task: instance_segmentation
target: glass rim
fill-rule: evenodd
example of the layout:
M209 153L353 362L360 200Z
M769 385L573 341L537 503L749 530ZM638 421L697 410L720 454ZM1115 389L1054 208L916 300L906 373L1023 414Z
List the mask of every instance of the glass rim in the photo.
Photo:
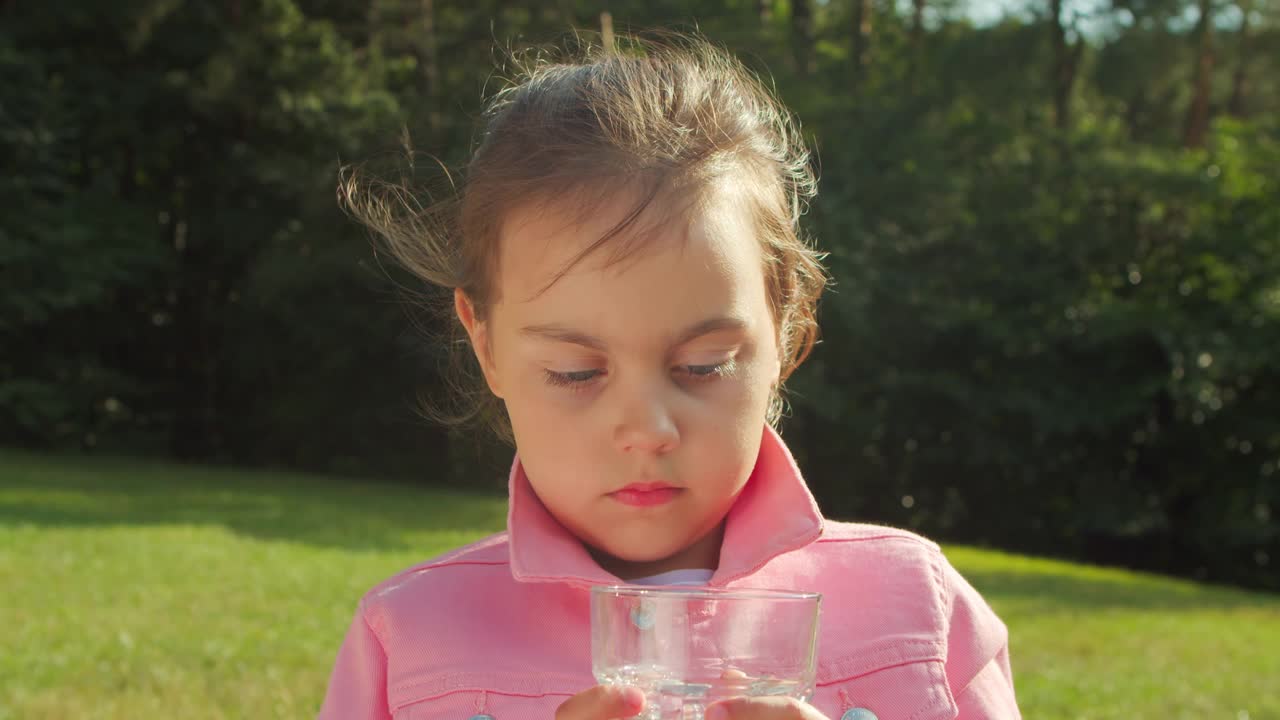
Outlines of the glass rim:
M802 601L821 600L822 594L817 592L749 588L733 589L723 589L674 585L630 585L615 584L591 586L592 596L605 596L612 595L630 597L731 600L781 600Z

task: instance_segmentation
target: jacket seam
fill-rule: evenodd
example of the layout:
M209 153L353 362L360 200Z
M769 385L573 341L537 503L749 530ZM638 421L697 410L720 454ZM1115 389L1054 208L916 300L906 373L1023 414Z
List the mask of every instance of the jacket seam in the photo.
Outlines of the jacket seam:
M724 578L716 578L712 586L722 587L731 582L754 575L770 563L788 553L799 551L810 545L820 541L821 527L818 527L818 535L805 542L806 537L813 534L813 530L806 530L777 544L779 549L774 552L769 553L765 559L749 569Z
M967 693L974 682L984 672L994 664L995 664L1000 656L1001 652L1007 653L1008 649L1008 644L1006 640L997 650L994 656L982 665L974 675L966 681L966 683L955 694L959 696Z
M903 662L877 667L865 673L816 683L817 687L827 687L856 680L880 672L897 668L924 665L928 666L932 681L927 686L925 690L928 696L924 704L914 709L909 716L909 720L931 720L938 717L935 713L939 710L952 710L955 706L954 698L947 684L942 660L936 657L913 659Z
M441 555L402 569L374 586L370 592L375 594L385 586L393 586L402 580L436 568L457 564L489 564L494 565L509 564L509 560L469 560L464 558L467 554L505 543L510 540L498 538L508 533L499 533L466 546L452 550ZM493 543L484 547L477 547L485 543Z
M823 686L841 682L865 676L890 668L924 662L943 662L944 643L933 640L896 640L877 649L822 664L818 670L827 672L828 677L820 680L817 684Z
M945 663L941 661L932 661L938 665L932 669L937 676L934 683L929 685L931 701L916 710L909 716L909 720L919 720L933 718L936 711L940 709L945 709L950 712L958 709L955 699L946 678Z
M824 536L815 540L813 544L827 543L865 542L879 540L904 540L921 546L932 552L939 552L938 546L929 540L905 533L886 532L881 534L852 537L836 537Z
M379 650L382 655L384 668L388 665L389 654L387 651L387 644L381 634L380 630L371 623L367 614L368 606L366 601L362 600L359 609L360 618L378 645Z
M552 692L532 693L501 691L490 688L476 686L478 687L458 687L439 692L414 697L398 703L392 708L393 712L398 712L406 707L419 703L435 700L459 693L474 692L509 697L532 698L539 698L552 696L559 697L572 697L574 693L562 692Z
M412 681L390 688L390 695L412 694L412 697L397 702L395 706L397 710L411 704L432 700L461 692L484 692L491 695L532 698L551 696L572 697L574 692L562 690L552 690L533 685L517 690L494 688L491 682L484 682L471 673L444 674L427 680ZM539 679L543 684L549 679L561 678L565 683L580 682L579 678L570 678L566 676L544 676Z
M434 570L457 566L485 566L492 567L508 565L507 561L457 560L436 564L416 566L402 571L379 583L366 593L365 599L382 595L417 577Z
M880 672L897 668L932 662L938 662L937 658L914 658L883 665L876 665L869 670L857 672L853 674L836 677L831 679L814 683L818 687L825 687L842 683L861 678Z
M767 559L744 571L718 580L712 586L722 586L740 579L753 575L778 558L789 553L801 550L809 546L824 543L849 542L862 542L887 539L908 541L924 547L934 553L938 553L938 547L930 541L901 532L887 532L875 535L849 538L833 538L825 535L827 526L824 518L812 540L804 541L813 531L806 530L778 544L779 549L769 555Z
M509 564L509 560L495 560L491 561L479 560L458 560L454 561L448 561L426 565L422 566L411 572L424 572L436 569L461 565L501 566Z
M936 596L937 617L936 618L938 626L944 629L942 637L945 644L950 636L950 622L954 609L954 595L951 591L950 583L944 566L949 566L949 562L939 548L931 556L931 568L933 572ZM949 655L949 647L944 649Z

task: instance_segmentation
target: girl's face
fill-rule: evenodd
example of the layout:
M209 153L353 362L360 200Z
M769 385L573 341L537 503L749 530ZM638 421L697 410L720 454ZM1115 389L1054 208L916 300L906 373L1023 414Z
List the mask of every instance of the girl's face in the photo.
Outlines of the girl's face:
M609 267L610 247L590 254L544 292L540 292L575 255L609 230L630 207L628 196L607 205L579 225L565 219L576 215L545 207L512 213L502 228L496 301L484 322L478 322L465 295L457 292L457 309L477 351L491 390L505 402L521 460L534 491L554 517L586 544L603 567L626 579L682 568L716 567L725 515L748 480L759 450L769 401L780 370L775 330L767 300L761 250L743 210L731 202L715 201L687 222L672 222L632 256Z

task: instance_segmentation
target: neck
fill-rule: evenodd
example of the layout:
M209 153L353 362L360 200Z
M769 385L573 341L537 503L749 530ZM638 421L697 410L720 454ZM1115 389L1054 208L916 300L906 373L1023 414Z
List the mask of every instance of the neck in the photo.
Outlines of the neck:
M646 577L677 570L692 569L717 569L725 525L723 521L711 531L678 553L666 558L652 561L633 561L617 558L595 548L587 546L587 550L595 561L605 570L625 581Z

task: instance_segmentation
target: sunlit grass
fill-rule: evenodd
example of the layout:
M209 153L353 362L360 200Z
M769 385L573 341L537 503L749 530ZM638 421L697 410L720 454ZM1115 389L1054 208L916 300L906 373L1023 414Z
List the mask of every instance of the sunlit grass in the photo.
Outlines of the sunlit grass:
M1209 586L1144 574L963 548L949 548L950 559L985 596L1011 628L1011 650L1019 701L1027 718L1219 718L1251 720L1280 718L1280 597Z
M7 631L0 641L0 720L59 718L308 718L316 712L335 653L358 597L373 583L404 567L502 527L505 511L502 497L279 473L220 471L140 461L43 458L19 453L0 453L0 616ZM1141 575L965 548L950 548L951 559L1011 625L1014 669L1021 703L1026 718L1280 718L1280 598Z

